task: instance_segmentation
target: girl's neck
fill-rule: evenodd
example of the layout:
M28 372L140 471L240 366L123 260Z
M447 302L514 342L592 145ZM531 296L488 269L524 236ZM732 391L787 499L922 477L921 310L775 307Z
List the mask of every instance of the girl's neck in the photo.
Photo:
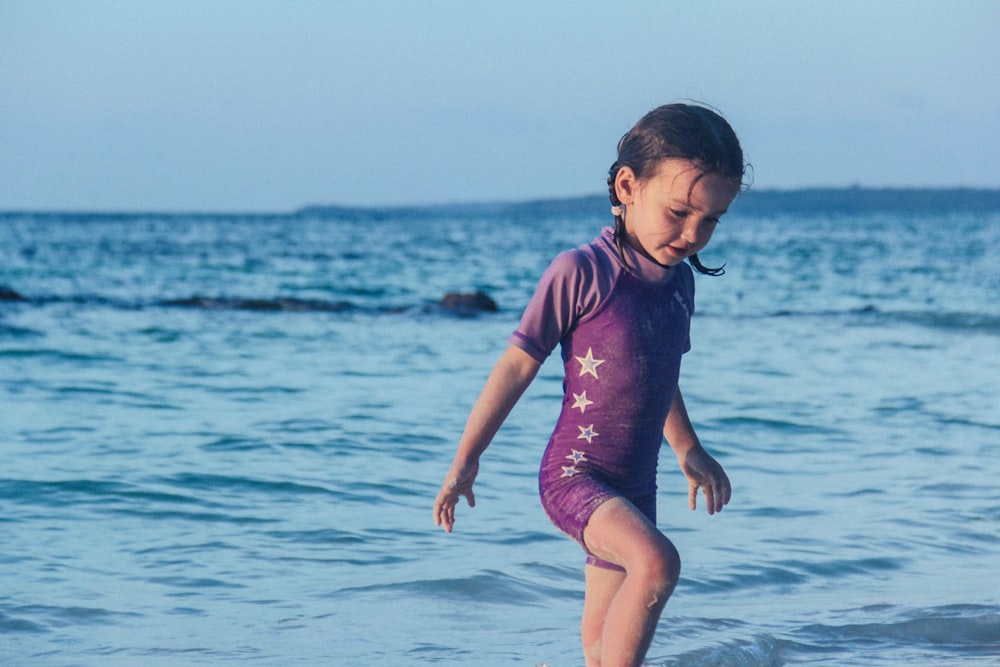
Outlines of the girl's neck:
M655 260L646 253L636 239L632 237L618 225L612 232L612 240L619 258L628 272L632 273L645 280L652 282L659 282L669 278L672 274L674 266L661 264Z

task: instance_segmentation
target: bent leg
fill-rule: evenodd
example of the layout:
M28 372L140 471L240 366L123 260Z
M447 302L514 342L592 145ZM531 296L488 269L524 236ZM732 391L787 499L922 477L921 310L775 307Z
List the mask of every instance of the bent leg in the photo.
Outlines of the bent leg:
M600 645L600 662L593 662L588 654L588 664L603 667L636 667L640 665L651 642L660 615L678 580L680 568L680 558L673 544L633 505L623 498L614 498L601 505L592 515L584 531L584 539L587 549L597 557L625 568L625 574L609 570L595 574L596 567L588 567L587 600L585 604L585 631L592 631L598 624L596 616L603 611ZM589 645L585 636L585 652L595 644L591 636ZM616 579L610 575L617 575L618 587L612 591ZM587 604L592 607L588 615ZM595 598L590 600L592 589Z

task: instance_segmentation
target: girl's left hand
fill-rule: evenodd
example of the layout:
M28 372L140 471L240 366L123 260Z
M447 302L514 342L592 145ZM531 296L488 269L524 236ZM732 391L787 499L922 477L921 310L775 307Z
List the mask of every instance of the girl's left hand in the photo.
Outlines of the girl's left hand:
M702 488L706 501L708 513L711 515L722 510L731 498L731 487L730 482L721 465L700 446L696 446L689 450L681 463L681 469L687 478L689 487L689 505L692 510L696 510L697 489Z

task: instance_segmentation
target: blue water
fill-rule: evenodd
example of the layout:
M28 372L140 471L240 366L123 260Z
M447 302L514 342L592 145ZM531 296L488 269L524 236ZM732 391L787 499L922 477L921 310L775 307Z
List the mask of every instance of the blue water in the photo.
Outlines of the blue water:
M557 251L591 240L607 220L588 209L537 218L484 209L478 213L299 216L8 215L0 221L0 529L0 663L7 665L581 665L577 626L582 603L582 553L548 523L537 502L535 469L558 410L561 382L558 360L548 362L483 459L475 510L462 506L452 536L433 527L431 505L471 405L546 264ZM1000 214L747 216L724 221L703 260L728 265L725 277L699 277L692 352L685 359L681 385L702 439L727 469L735 487L732 503L717 517L686 509L686 483L666 451L660 469L659 524L679 548L685 566L647 659L650 665L1000 665ZM460 316L435 304L446 293L478 290L497 300L499 312Z

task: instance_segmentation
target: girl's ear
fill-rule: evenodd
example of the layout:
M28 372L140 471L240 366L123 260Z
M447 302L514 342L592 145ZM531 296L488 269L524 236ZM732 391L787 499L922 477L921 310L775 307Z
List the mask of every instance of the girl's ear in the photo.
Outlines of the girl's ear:
M614 183L616 193L618 200L627 206L631 206L634 202L634 199L638 189L638 180L633 170L628 165L620 168L616 175Z

